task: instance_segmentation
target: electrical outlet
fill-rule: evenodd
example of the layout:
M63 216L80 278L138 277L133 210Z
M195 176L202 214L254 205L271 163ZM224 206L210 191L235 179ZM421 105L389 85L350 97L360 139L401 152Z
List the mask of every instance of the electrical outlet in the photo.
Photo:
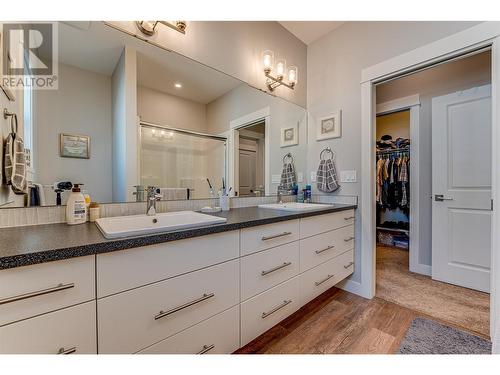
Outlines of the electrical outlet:
M316 182L316 171L312 171L314 172L311 172L311 182Z
M341 182L346 183L352 183L357 182L357 175L356 170L343 170L345 171L340 171L340 178Z
M303 174L302 172L298 172L297 175L297 182L301 183L302 181L303 183Z

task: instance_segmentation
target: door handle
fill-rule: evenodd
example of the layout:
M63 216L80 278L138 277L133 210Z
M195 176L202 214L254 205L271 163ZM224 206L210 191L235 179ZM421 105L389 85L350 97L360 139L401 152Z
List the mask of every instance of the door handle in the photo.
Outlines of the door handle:
M438 202L447 201L451 201L454 199L449 197L444 197L444 195L440 194L436 194L434 197L435 201Z

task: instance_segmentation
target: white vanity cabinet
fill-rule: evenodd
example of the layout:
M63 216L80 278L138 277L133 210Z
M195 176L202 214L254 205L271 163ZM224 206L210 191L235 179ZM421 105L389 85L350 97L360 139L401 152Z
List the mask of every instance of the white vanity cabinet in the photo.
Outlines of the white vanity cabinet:
M301 308L301 307L354 272L354 210L347 210L257 226L119 251L4 270L0 271L0 353L120 353L157 354L180 353L214 354L231 353L248 343Z

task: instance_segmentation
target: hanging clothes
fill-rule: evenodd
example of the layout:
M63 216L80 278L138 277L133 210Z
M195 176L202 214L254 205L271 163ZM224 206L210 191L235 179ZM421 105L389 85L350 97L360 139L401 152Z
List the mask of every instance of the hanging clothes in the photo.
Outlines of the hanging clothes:
M376 172L376 200L379 205L384 208L393 209L399 208L403 210L409 209L409 166L410 160L409 155L409 151L403 150L396 150L392 151L385 151L377 155Z

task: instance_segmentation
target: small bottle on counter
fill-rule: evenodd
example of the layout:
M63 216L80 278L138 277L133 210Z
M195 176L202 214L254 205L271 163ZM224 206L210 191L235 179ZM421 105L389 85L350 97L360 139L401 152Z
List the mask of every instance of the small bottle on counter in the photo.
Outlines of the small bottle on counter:
M89 220L90 222L94 222L98 219L100 218L100 206L98 202L91 202L89 208Z

